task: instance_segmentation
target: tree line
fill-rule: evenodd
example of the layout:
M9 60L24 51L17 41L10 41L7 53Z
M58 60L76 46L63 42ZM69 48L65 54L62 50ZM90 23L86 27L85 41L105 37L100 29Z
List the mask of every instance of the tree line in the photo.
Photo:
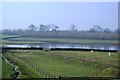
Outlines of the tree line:
M114 40L118 39L118 33L120 33L120 28L117 29L113 31L108 28L103 29L105 28L103 28L99 25L95 25L91 28L87 30L83 31L78 30L77 26L73 24L68 28L70 29L64 30L60 30L60 27L56 25L52 24L46 25L42 24L38 26L39 27L33 25L33 24L30 25L26 28L28 29L12 29L14 30L8 29L4 29L2 30L2 34L4 34L9 35L7 34L15 35L19 35L31 37L36 37L51 38L73 38L88 39L99 39L103 40L107 39Z
M27 29L31 31L59 31L60 27L56 25L52 24L46 25L42 24L37 27L32 24L30 25L29 25ZM105 28L103 28L99 25L95 25L87 31L92 32L107 32L105 33L116 32L116 33L119 32L120 34L120 28L119 28L114 31L113 31L108 28L103 29ZM73 24L69 27L70 28L65 31L79 31L76 25Z

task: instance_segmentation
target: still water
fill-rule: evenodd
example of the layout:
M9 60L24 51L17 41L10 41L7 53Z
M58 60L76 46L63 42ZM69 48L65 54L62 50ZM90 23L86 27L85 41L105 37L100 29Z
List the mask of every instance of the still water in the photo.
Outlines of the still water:
M51 43L36 44L25 44L11 45L4 45L7 47L16 47L21 48L19 47L24 48L28 48L32 47L41 48L49 48L47 49L52 48L74 48L87 49L95 49L108 50L118 50L119 49L120 51L120 49L117 45L107 44L74 44L68 43L70 44L66 43L53 43L49 42Z

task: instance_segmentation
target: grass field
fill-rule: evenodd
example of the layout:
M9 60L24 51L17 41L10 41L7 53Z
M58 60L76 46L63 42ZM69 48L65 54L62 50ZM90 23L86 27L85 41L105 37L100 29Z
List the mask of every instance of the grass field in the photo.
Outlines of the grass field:
M0 53L0 78L2 78L2 55Z
M14 72L13 68L14 67L8 64L3 60L2 61L2 78L11 78L12 80Z
M108 52L93 52L93 53L85 51L50 51L32 50L10 50L3 56L7 56L6 57L17 65L18 65L20 69L22 74L21 78L27 78L25 77L32 78L50 77L57 77L61 76L66 77L83 77L88 76L97 77L101 76L102 77L116 77L118 73L118 53L111 53L111 56L108 56Z
M92 40L88 39L78 39L64 38L38 38L34 37L36 38L32 37L24 37L12 38L9 37L15 37L20 35L3 35L2 38L7 38L8 37L11 39L6 40L8 39L2 41L3 44L26 44L24 43L29 44L35 43L33 44L37 43L35 44L39 43L50 42L56 42L71 43L80 43L89 44L87 43L94 44L92 43L96 44L94 43L107 44L118 44L118 41L116 40L94 40L90 39Z
M1 35L2 38L14 37L20 36L18 35Z
M20 78L36 78L53 77L57 77L61 76L66 77L83 77L87 76L94 77L116 77L118 73L118 54L117 52L111 53L111 56L108 55L108 52L93 52L93 53L86 51L52 51L34 50L9 50L4 55L6 58L19 67L21 74ZM3 35L2 38L8 38L4 40L2 40L3 45L6 44L34 44L50 42L57 42L70 43L74 43L93 44L98 44L96 43L103 44L118 44L118 41L116 40L95 40L81 39L77 39L59 38L41 38L23 37L16 37L20 35ZM3 66L3 78L9 78L10 76L13 72L13 70L11 66L5 64L5 62L1 60L3 63L2 68ZM9 71L10 69L10 73ZM14 38L15 37L17 38Z

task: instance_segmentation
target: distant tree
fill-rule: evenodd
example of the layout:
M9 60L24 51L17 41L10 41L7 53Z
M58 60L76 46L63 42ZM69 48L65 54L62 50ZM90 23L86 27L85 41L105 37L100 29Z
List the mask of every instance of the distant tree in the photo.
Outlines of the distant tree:
M56 31L60 28L58 26L54 26L52 29L52 31Z
M11 32L13 30L9 29L3 29L2 32Z
M20 32L24 31L24 29L17 29L16 31Z
M94 28L96 32L103 32L104 29L99 25L94 25L93 28Z
M4 34L11 34L12 32L12 30L10 29L3 29L2 32Z
M106 33L108 33L112 32L109 28L105 28L104 31Z
M45 25L41 24L39 27L39 31L49 31L50 29L49 25Z
M32 31L36 31L36 27L32 24L28 26L28 30Z
M48 25L46 25L46 31L50 31L50 26Z
M60 27L53 24L49 24L48 26L50 27L52 31L57 31L59 28Z
M120 33L120 27L118 27L115 31L116 33Z
M45 25L41 24L40 26L39 24L39 31L45 31Z
M91 27L89 30L89 32L103 32L105 30L99 25L94 25L92 29Z
M90 27L89 32L95 32L97 31L93 28L91 28Z
M70 31L77 31L77 29L76 25L72 24L70 27Z

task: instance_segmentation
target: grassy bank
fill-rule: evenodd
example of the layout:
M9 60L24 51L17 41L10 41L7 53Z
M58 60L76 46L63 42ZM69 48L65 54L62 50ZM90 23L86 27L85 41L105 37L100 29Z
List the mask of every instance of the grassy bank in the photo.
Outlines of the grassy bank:
M3 40L2 43L2 45L9 44L37 44L46 43L44 42L38 42L26 41L11 41Z
M21 37L17 38L10 38L2 41L3 44L26 44L24 43L29 44L27 43L32 44L32 43L35 44L47 42L56 42L69 43L77 43L90 44L98 44L96 43L103 44L118 44L118 41L116 40L99 40L85 39L76 39L72 38L74 39L70 38L40 38L26 37Z
M17 37L21 35L1 35L2 38L7 38L10 37L8 38L13 37Z
M0 78L2 78L2 54L0 54Z
M111 53L111 56L108 56L108 52L93 52L93 53L85 51L48 51L32 50L11 50L6 53L8 54L5 54L6 57L15 63L19 66L21 70L23 75L27 75L27 77L34 77L32 78L38 77L36 78L45 77L57 77L61 76L68 77L81 77L90 76L94 77L98 76L111 77L115 77L117 76L118 66L118 62L117 64L118 58L118 53Z
M13 69L14 67L8 64L2 59L2 78L5 79L3 78L8 78L12 79L13 78L14 70Z

